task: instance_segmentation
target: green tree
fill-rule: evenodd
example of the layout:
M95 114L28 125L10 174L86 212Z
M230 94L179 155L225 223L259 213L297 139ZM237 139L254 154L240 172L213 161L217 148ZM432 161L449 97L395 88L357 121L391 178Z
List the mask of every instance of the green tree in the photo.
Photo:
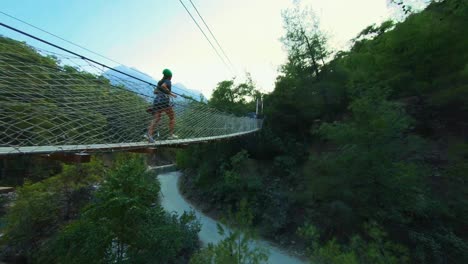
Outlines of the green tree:
M252 212L248 209L246 200L245 199L240 202L238 211L234 214L230 214L228 217L227 223L231 229L226 232L225 228L218 224L218 233L225 238L217 244L208 244L208 246L195 254L190 261L191 264L216 263L223 264L254 264L267 263L268 259L268 251L256 244L253 240L255 236L253 231L251 228L253 217Z
M146 122L150 117L145 111L147 103L142 97L128 90L124 87L111 86L109 80L101 76L84 71L68 65L63 66L55 56L44 56L32 47L20 42L4 37L0 37L0 45L2 45L2 55L5 61L0 67L1 72L10 75L9 82L2 82L2 87L0 91L2 114L0 125L5 128L0 131L0 144L9 146L14 145L22 146L27 145L54 145L61 144L66 145L122 142L141 137L141 130L145 128ZM130 110L134 115L122 115ZM72 104L74 111L68 111ZM18 68L18 64L24 65Z
M301 72L305 72L319 80L321 68L325 66L325 61L330 54L327 48L327 39L324 34L320 29L318 19L311 10L301 10L300 6L297 2L294 8L283 11L284 27L286 31L286 35L281 39L283 43L288 50L289 61L291 62L290 66L292 66Z
M37 183L26 182L25 185L17 189L17 197L12 206L7 212L5 217L6 223L2 242L8 245L12 250L30 258L37 252L44 242L52 236L60 227L60 226L76 216L81 208L91 199L91 195L92 189L89 185L99 182L102 178L104 174L104 167L99 159L93 159L90 163L86 164L72 165L63 165L63 169L62 173Z
M320 241L329 257L340 256L335 262L344 262L348 256L350 262L379 263L385 258L382 254L372 253L386 244L401 244L412 250L408 252L411 263L466 263L467 259L466 215L467 135L468 127L464 117L468 114L467 74L468 38L466 32L468 13L468 2L461 0L432 1L425 10L408 15L404 21L390 21L367 27L354 39L350 50L338 52L334 57L324 57L324 61L311 56L320 52L308 52L307 42L301 31L301 25L317 26L313 19L298 15L305 11L285 10L285 25L291 29L283 38L288 49L288 61L282 66L273 92L265 96L265 119L263 130L253 138L244 141L238 140L220 147L203 147L186 156L187 168L194 170L193 182L202 183L193 188L218 209L247 195L253 204L255 225L267 225L272 228L264 231L270 236L281 237L308 220L323 231ZM243 171L246 167L255 168L262 166L269 168L252 174L259 178L262 186L254 196L242 191L224 202L222 188L228 186L230 190L243 190ZM380 241L371 237L363 224L375 219L384 235ZM231 166L225 166L242 149L248 150L249 162ZM389 256L401 254L406 258L408 254L394 249ZM274 212L278 207L286 216ZM365 257L373 254L378 257L374 259ZM408 261L402 258L395 261Z
M357 99L351 104L352 118L345 122L336 122L332 124L323 124L319 131L320 135L339 148L335 151L324 153L319 157L311 159L304 171L308 187L306 193L314 198L327 213L335 212L340 220L334 222L334 228L342 229L348 226L352 232L357 227L352 225L353 221L352 215L358 215L363 221L372 215L380 221L389 220L404 223L411 221L407 213L422 214L427 206L425 195L424 170L417 162L419 157L416 153L420 152L423 142L417 137L406 134L411 125L411 120L397 104L386 101L379 96L373 96ZM407 159L414 159L408 163ZM349 214L350 209L354 214Z
M241 83L236 84L235 79L231 80L226 80L218 83L216 88L214 90L211 98L208 102L210 106L223 111L239 115L244 115L248 112L255 112L255 107L256 99L259 99L261 97L261 93L255 89L255 86L250 74L246 72L246 81Z
M307 225L297 230L308 242L308 253L312 263L327 264L356 264L360 263L365 264L375 264L409 263L409 254L408 249L401 245L388 241L387 234L374 222L364 224L365 233L367 240L358 235L353 236L347 245L340 244L336 239L329 240L322 244L319 239L320 234L316 228L312 225Z
M184 215L180 217L166 213L158 203L159 183L152 174L147 171L142 156L132 156L118 160L116 167L108 176L99 188L92 203L83 210L80 218L64 227L44 248L39 258L40 262L49 263L53 262L60 263L139 263L158 262L165 263L174 261L180 257L183 252L189 252L195 249L197 245L199 226L192 215Z

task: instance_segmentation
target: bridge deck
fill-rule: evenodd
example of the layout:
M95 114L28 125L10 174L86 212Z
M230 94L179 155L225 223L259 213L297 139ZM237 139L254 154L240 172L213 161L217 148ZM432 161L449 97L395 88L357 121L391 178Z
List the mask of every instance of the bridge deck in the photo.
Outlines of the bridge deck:
M257 132L259 129L254 129L254 130L223 135L206 137L184 139L166 140L157 140L155 143L141 142L121 143L107 144L72 145L39 146L8 147L0 147L0 156L5 155L32 154L68 153L72 152L76 153L81 152L87 153L88 152L102 152L118 150L118 151L144 148L151 147L173 146L191 144L209 141L231 138L245 135Z

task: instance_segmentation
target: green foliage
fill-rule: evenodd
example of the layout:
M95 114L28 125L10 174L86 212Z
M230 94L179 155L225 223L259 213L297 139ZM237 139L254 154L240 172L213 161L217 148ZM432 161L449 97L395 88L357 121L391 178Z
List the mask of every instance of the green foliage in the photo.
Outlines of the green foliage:
M40 262L48 263L52 262L61 263L107 263L111 262L124 263L142 263L155 262L166 263L176 260L183 251L189 252L195 249L197 245L197 234L200 227L191 215L180 216L167 214L158 203L159 183L151 173L147 172L143 159L139 156L132 156L127 158L122 158L118 161L115 169L111 171L97 191L94 200L83 210L79 219L63 227L60 231L43 249L39 257Z
M306 193L312 195L315 201L320 201L323 205L323 210L331 212L332 204L339 202L342 206L337 213L342 216L347 215L346 210L352 210L353 214L365 219L370 215L374 215L379 220L392 220L400 222L408 222L408 212L415 214L422 214L427 204L424 194L425 189L424 185L423 168L415 162L408 162L407 159L418 159L413 153L419 149L421 144L420 139L404 134L410 126L411 122L398 105L378 98L366 98L356 99L351 105L352 117L349 121L330 124L323 124L318 132L331 143L340 147L336 151L324 153L319 157L310 160L304 171L307 183ZM338 228L342 223L338 221L334 227ZM398 196L392 195L397 192ZM356 228L351 226L352 230Z
M69 145L102 142L113 143L122 141L123 136L134 138L139 137L142 130L147 125L141 120L146 120L150 117L145 111L148 103L142 97L131 92L122 87L111 86L106 78L83 71L67 65L63 66L55 57L45 56L33 48L23 43L1 36L0 43L4 51L4 60L9 62L0 65L0 72L8 73L11 79L0 91L0 97L5 98L0 104L3 113L0 125L5 128L0 131L0 145L56 145L60 143ZM21 74L21 69L15 68L15 63L26 63L28 74ZM83 100L83 96L92 94L93 100L100 104L89 103ZM141 109L133 111L135 115L130 116L120 114L130 109ZM118 131L118 133L109 133L109 131ZM70 105L75 106L70 111ZM21 90L21 97L17 94Z
M72 165L63 165L63 170L60 174L40 182L34 183L26 182L24 186L17 189L17 197L12 206L7 212L5 217L6 223L3 240L4 243L9 245L13 250L31 256L35 253L45 240L55 233L59 226L74 217L90 198L90 185L99 181L103 177L104 171L102 163L97 159L93 159L90 163L86 164Z
M293 76L299 76L303 74L319 79L321 70L325 64L324 60L328 57L330 53L327 49L327 37L320 31L318 20L311 10L301 10L299 5L297 2L294 8L286 10L282 13L286 35L282 38L282 42L288 50L290 64L287 64L285 70Z
M242 169L248 161L248 154L244 149L230 158L229 163L222 164L222 180L219 184L219 188L218 192L223 196L223 200L228 204L233 204L237 203L243 199L241 198L248 198L250 193L256 193L260 188L262 184L259 180L255 175L250 175L242 173Z
M206 194L210 194L210 200L214 205L219 204L223 204L233 206L238 203L242 198L246 198L256 200L257 193L261 190L262 182L253 169L251 160L249 159L247 151L239 149L230 143L213 143L213 144L201 146L194 146L177 153L177 162L179 167L184 168L190 168L196 170L196 174L191 179L200 196L204 196ZM205 159L200 160L201 156Z
M253 159L247 151L239 148L240 144L236 142L226 143L215 143L207 145L193 146L183 150L179 150L177 154L177 163L179 167L186 169L187 177L185 177L186 182L182 185L183 189L191 195L210 203L213 208L218 208L222 211L229 207L234 207L243 199L249 199L254 215L254 224L263 232L267 234L280 229L289 222L288 213L291 203L286 191L287 186L281 184L280 180L274 172L281 175L284 170L290 170L292 174L293 169L281 163L274 167L269 163L262 164Z
M235 80L228 80L220 82L214 90L211 98L208 103L212 107L226 112L238 115L244 115L250 112L255 112L256 99L258 99L261 97L261 93L255 89L255 86L251 78L250 74L247 73L247 81L239 84L235 84Z
M212 263L233 264L245 264L249 263L254 264L267 263L268 259L268 251L254 243L252 239L256 237L251 228L253 217L252 213L248 208L247 202L244 198L240 203L238 207L240 209L234 214L230 213L228 217L227 223L232 229L227 231L222 226L218 224L218 233L225 238L216 245L210 243L207 247L196 253L192 258L190 262L192 264Z
M375 223L371 222L364 225L365 234L368 238L367 241L357 235L353 236L347 245L339 244L336 239L327 240L322 246L319 241L319 234L316 228L311 225L307 225L299 229L298 232L309 241L309 255L313 263L328 264L340 264L344 263L349 264L367 263L372 264L377 263L381 264L400 263L409 263L409 255L408 249L401 245L387 241L387 234Z
M222 149L206 147L203 151L186 152L183 162L185 168L193 169L196 175L194 189L218 208L224 208L247 196L254 210L254 222L270 237L280 237L306 222L312 222L321 232L314 247L322 249L312 254L314 259L327 263L464 263L468 261L467 252L468 238L466 233L467 219L468 131L467 115L468 39L466 32L468 13L468 2L459 0L434 1L423 11L410 14L403 22L391 21L367 27L353 39L351 50L338 52L331 59L324 34L320 32L317 19L307 11L296 8L283 12L286 33L282 40L288 51L288 60L282 67L273 92L264 97L266 118L262 131L254 138L225 145ZM257 178L261 184L250 192L248 186L255 182L245 181L251 177ZM242 149L246 149L249 158L241 162L236 162ZM380 225L376 230L364 225L372 218ZM254 171L262 165L270 169ZM226 87L234 85L226 82Z
M62 166L60 162L42 158L44 157L32 156L18 156L11 159L4 159L0 164L0 185L5 186L19 186L23 185L25 179L26 179L32 182L36 182L50 177L58 174L62 170Z
M465 263L468 258L468 244L466 240L449 229L442 227L443 223L441 223L441 226L437 226L428 231L417 232L415 231L410 231L410 239L415 245L413 254L414 256L415 262L424 263Z

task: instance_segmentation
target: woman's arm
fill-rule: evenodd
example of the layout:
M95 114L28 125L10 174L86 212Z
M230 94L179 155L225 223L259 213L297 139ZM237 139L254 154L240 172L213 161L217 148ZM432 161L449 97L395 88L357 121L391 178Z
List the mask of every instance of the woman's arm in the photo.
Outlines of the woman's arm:
M168 88L166 84L167 83L163 83L161 86L162 90L163 88L165 92L171 96L175 98L178 96L174 94L168 89Z

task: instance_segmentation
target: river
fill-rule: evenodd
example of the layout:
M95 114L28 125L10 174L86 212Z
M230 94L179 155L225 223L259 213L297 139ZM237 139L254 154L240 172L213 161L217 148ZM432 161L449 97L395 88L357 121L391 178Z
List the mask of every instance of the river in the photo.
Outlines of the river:
M181 174L180 172L169 172L158 175L158 178L161 184L161 202L163 207L170 212L175 212L180 215L184 212L194 211L202 226L199 237L203 244L212 243L216 243L222 240L224 238L217 233L217 222L196 209L187 202L182 196L179 191L177 184ZM298 258L290 255L265 240L255 240L255 246L266 248L269 252L269 258L268 263L273 264L295 264L306 263Z

